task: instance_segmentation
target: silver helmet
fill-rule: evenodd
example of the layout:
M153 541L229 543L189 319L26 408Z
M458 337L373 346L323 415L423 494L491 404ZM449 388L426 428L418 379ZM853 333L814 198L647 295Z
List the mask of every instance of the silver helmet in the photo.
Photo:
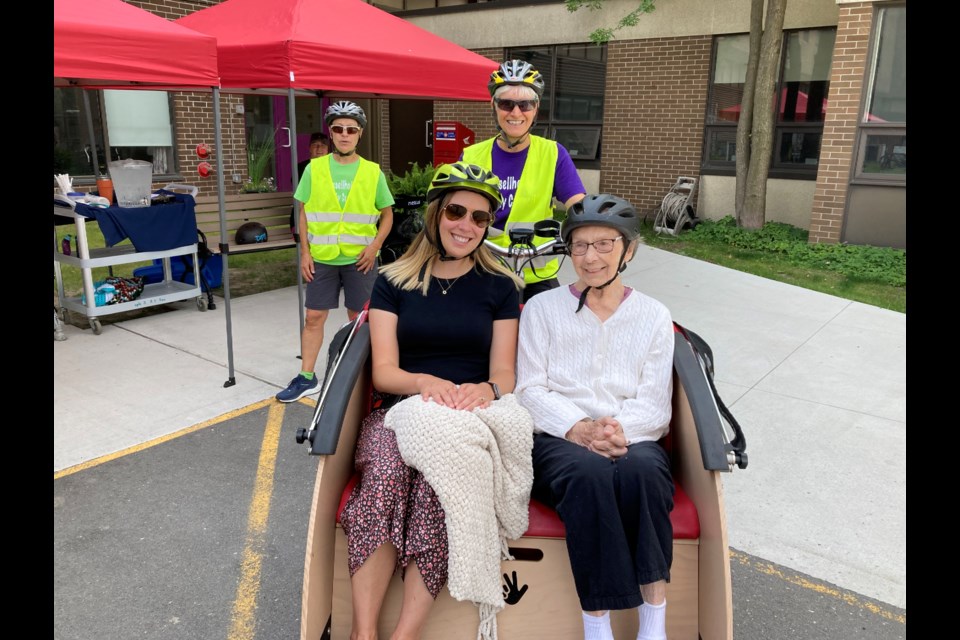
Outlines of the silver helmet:
M360 128L365 128L367 123L365 113L359 105L349 101L339 101L332 104L327 108L324 118L326 125L330 126L333 121L338 118L350 118L356 120Z

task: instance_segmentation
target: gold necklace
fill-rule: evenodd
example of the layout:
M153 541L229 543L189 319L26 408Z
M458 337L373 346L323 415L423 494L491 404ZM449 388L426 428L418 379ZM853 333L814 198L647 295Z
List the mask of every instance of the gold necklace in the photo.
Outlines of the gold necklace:
M452 280L452 282L447 279L442 279L434 275L434 277L437 281L443 295L447 295L447 293L454 285L464 274L460 274L462 275ZM445 288L443 282L445 281L449 283Z

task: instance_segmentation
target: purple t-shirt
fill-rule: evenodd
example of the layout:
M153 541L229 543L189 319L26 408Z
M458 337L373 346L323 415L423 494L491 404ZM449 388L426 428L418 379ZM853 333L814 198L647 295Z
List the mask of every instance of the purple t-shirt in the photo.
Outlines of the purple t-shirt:
M492 152L492 171L500 180L500 190L504 199L503 204L496 214L495 228L502 230L511 211L519 180L529 151L529 147L519 152L511 153L503 150L494 142ZM575 195L585 192L585 188L565 147L558 143L558 153L554 179L553 195L562 203Z

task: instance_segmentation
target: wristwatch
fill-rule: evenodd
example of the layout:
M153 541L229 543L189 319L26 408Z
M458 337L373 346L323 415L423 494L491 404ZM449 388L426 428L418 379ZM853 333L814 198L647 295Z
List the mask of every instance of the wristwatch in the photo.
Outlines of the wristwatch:
M494 400L498 400L501 398L501 394L500 390L498 386L495 382L491 381L486 381L491 387L493 391L494 396Z

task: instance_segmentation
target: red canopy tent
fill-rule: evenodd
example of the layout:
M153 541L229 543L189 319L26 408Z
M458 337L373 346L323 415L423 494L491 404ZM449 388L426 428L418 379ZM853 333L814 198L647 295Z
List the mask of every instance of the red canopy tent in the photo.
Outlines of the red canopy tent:
M468 100L489 101L486 84L497 63L359 0L227 0L177 20L178 24L216 37L222 87L321 91L326 95Z
M216 40L211 36L196 32L119 0L54 0L54 86L114 86L118 88L134 88L126 85L136 85L158 90L170 87L210 87L219 85Z

